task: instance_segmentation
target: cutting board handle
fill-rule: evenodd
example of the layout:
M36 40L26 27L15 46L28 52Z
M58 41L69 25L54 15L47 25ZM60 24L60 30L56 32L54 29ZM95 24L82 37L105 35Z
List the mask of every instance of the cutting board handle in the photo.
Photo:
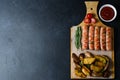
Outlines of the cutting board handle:
M88 13L94 13L98 18L97 12L97 8L99 1L85 1L86 9L87 13L86 11L86 15Z
M107 26L101 22L101 21L98 16L97 11L97 9L99 1L85 1L86 9L86 16L87 14L87 13L91 13L95 16L94 17L97 21L97 23L93 24L89 23L91 24L87 24L87 25L91 25L96 26L96 25L100 27L102 26L103 27L110 27L108 26ZM86 25L84 22L84 18L83 21L76 26L82 26Z

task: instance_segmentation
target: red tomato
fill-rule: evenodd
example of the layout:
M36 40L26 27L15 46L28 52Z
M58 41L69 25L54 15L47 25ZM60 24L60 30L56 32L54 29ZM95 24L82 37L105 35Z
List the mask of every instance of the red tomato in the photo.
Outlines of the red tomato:
M85 18L84 21L84 23L90 23L92 21L88 18Z
M93 14L92 13L88 13L87 16L87 18L91 19L93 16Z
M91 23L96 23L97 21L95 18L91 18Z

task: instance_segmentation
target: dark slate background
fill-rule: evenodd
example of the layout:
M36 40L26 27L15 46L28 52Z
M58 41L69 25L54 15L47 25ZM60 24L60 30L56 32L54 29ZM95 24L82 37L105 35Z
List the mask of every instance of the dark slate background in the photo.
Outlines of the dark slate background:
M0 0L0 80L70 80L70 40L69 42L70 36L70 28L71 26L79 24L83 19L86 13L85 7L84 0ZM120 74L119 75L120 70L119 67L120 67L119 63L120 59L120 40L119 36L120 32L120 13L119 4L120 4L119 0L101 0L98 6L98 10L101 5L108 3L112 4L117 8L118 14L117 19L110 23L105 23L106 25L114 27L115 31L115 50L116 79L118 79Z

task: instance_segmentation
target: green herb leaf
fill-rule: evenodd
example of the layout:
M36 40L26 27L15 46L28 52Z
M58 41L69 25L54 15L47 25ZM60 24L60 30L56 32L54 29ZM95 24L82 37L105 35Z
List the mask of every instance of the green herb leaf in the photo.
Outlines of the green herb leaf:
M78 26L75 34L75 45L77 49L81 48L81 36L82 32L81 31L81 27Z

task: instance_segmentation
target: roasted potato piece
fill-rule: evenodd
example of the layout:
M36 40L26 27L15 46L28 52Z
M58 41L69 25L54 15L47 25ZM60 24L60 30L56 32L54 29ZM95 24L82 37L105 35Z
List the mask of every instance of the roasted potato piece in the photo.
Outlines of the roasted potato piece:
M79 66L81 65L75 64L75 69L81 71L81 68L83 67Z
M93 57L95 56L91 53L87 51L86 53L85 51L85 57Z
M107 61L103 70L104 71L108 69L110 62L110 60L107 56L103 55L103 56L106 60Z
M81 62L80 61L78 56L74 53L72 53L72 57L74 62L77 63Z
M95 60L95 58L87 57L88 58L84 58L83 62L84 60L84 64L92 64Z
M101 56L107 60L105 61L110 61L109 57L105 55Z
M91 70L95 72L100 72L103 68L104 67L93 65L93 63L90 67Z
M75 70L75 75L80 77L85 78L87 76L82 72L77 71L79 70Z
M82 71L84 74L89 76L90 74L90 70L85 66L83 66L82 69Z
M103 73L102 72L96 73L98 72L92 72L91 76L92 75L94 77L102 77L103 75Z
M95 61L95 65L98 66L104 67L106 64L104 64L104 63L99 61Z
M82 54L79 54L79 59L82 60L85 58L85 54L84 53L80 53Z
M76 62L73 60L74 63L79 65L79 62Z
M97 60L104 63L105 65L106 63L106 59L103 57L99 55L97 55L95 56L96 60Z

